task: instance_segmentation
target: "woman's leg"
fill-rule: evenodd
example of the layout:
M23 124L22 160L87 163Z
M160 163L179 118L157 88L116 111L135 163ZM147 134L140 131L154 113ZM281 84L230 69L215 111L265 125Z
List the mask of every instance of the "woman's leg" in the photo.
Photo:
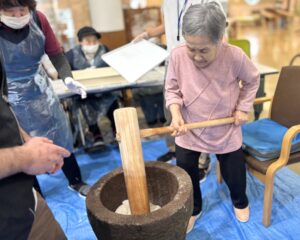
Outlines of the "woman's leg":
M197 152L183 148L177 145L175 145L176 149L176 165L184 169L189 175L192 181L193 186L194 198L194 207L193 214L191 215L195 216L199 214L202 210L202 199L199 180L198 165L198 161L200 154L201 153Z
M74 185L79 183L82 182L81 174L80 169L74 154L73 153L69 156L71 157L64 158L64 164L62 168L62 170L66 177L69 183L69 185Z
M64 164L62 168L62 169L65 175L69 182L69 188L74 191L78 192L80 196L85 197L86 197L90 188L91 187L82 181L80 169L74 154L72 153L70 157L64 159Z
M116 132L116 130L114 118L113 114L114 110L118 109L119 107L118 100L115 100L109 108L107 112L107 116L111 123L112 130L115 132Z
M239 149L233 152L225 154L218 154L217 157L219 161L221 173L230 191L230 194L234 207L240 209L246 208L248 205L248 199L246 195L246 171L245 160L244 155L241 149Z

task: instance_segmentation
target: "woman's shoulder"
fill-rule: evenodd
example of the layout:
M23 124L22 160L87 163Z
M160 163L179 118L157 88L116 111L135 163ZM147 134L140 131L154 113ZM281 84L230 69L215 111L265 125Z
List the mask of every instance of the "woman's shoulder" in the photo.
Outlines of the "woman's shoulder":
M222 53L219 55L223 58L225 58L227 66L238 66L243 62L246 55L242 49L240 47L232 45L226 42L223 42L222 45Z
M34 19L34 20L43 31L45 33L50 25L49 24L48 20L45 14L38 10L36 10L33 14L37 16L32 18Z
M40 11L38 10L36 10L36 14L41 22L44 23L46 21L48 21L46 15Z
M174 57L181 56L186 53L186 47L185 43L182 43L178 45L171 50L171 55Z
M170 57L170 61L174 63L172 64L185 64L186 62L186 57L187 57L185 44L183 43L178 45L171 50Z
M238 60L242 58L245 54L244 50L240 47L236 46L226 42L223 42L223 48L226 53L227 54L231 55L230 57L234 59L237 59Z
M240 69L244 64L246 62L251 62L251 61L245 52L241 47L233 45L227 43L223 43L224 48L223 46L224 51L227 51L222 55L226 57L225 61L229 68L230 67L231 67L234 73L238 74L240 70Z

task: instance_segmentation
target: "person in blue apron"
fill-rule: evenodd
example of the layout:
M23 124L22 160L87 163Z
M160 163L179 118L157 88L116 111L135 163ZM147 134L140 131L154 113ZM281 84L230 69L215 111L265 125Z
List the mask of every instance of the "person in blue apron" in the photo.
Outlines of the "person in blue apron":
M72 91L82 95L84 97L86 94L81 84L73 80L69 65L62 52L62 50L45 16L41 12L35 11L36 1L32 0L6 0L0 2L0 12L1 16L0 27L0 47L3 58L5 68L7 71L8 93L8 100L14 111L21 126L29 135L25 141L32 136L41 136L49 138L56 144L67 149L71 152L73 151L73 141L70 128L59 100L52 87L48 77L41 63L41 59L45 52L48 54L51 61L57 70L60 78L65 80L66 86ZM68 180L70 189L76 191L82 196L86 196L89 186L82 181L79 167L74 154L64 160L63 171Z
M7 100L7 86L5 69L3 68L1 55L0 57L0 239L19 239L36 240L40 239L57 240L65 240L66 236L51 212L45 201L42 198L33 188L35 175L46 173L53 173L62 167L64 157L69 156L70 152L63 148L55 145L48 139L43 137L33 137L24 144L24 136L25 132L21 129L15 116Z
M70 64L72 70L81 70L91 68L96 68L109 67L102 59L102 55L109 51L108 47L100 42L101 34L91 27L86 26L79 29L77 34L78 38L79 44L77 45L66 53L66 56ZM99 128L97 122L99 116L107 116L110 121L113 132L115 132L115 127L113 115L113 111L118 108L118 94L110 92L104 92L90 95L85 99L76 99L77 110L80 108L86 121L88 126L88 130L85 134L85 136L91 135L91 142L99 145L99 141L103 141L103 137Z

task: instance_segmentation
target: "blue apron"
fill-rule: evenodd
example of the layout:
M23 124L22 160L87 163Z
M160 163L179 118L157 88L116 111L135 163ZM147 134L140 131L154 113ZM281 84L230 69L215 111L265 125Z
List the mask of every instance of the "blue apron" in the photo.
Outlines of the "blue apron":
M21 127L32 136L41 136L49 138L56 144L66 148L70 151L73 151L73 140L70 127L58 98L53 89L49 79L40 61L45 51L45 36L31 17L29 25L29 33L27 37L19 43L15 44L0 37L0 45L3 56L7 76L8 88L8 99L16 115Z

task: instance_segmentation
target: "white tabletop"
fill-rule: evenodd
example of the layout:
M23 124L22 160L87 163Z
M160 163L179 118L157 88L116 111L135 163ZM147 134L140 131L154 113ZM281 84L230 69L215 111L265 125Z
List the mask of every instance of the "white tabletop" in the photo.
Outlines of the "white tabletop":
M85 86L87 90L87 93L96 93L108 91L119 90L127 88L143 87L152 86L162 85L164 80L165 71L165 67L159 67L155 68L147 73L138 80L136 82L130 83L112 69L108 67L108 68L95 69L91 69L79 71L73 71L73 75L75 80L77 80ZM68 90L62 80L56 80L52 82L54 90L59 97L62 98L70 96L74 94Z
M84 85L87 89L87 93L96 93L108 91L119 90L127 88L145 87L149 87L154 86L163 85L164 81L165 71L165 67L157 67L147 73L134 83L130 83L127 81L114 70L108 66L107 68L91 69L82 70L78 71L73 71L73 75L75 80L77 80ZM69 91L61 80L56 80L51 82L54 88L54 90L59 97L60 98L64 98L70 96L74 94ZM263 78L266 75L275 74L280 71L274 68L257 63L255 64Z

